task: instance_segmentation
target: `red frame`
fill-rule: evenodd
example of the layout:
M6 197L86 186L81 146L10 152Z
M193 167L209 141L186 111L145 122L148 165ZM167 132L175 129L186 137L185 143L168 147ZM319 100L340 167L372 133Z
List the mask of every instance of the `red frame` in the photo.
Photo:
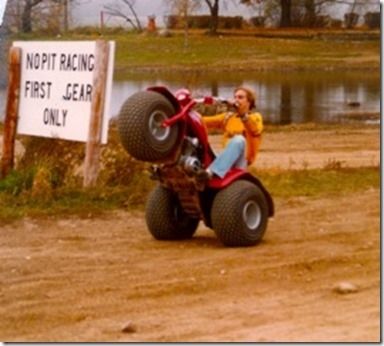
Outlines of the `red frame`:
M183 125L182 128L181 138L183 138L187 135L187 131L199 139L200 144L203 146L203 154L202 163L204 168L208 167L215 157L209 143L207 129L199 114L192 109L196 102L194 99L184 100L182 105L176 98L166 87L160 86L147 88L147 90L158 92L167 98L175 108L178 113L164 122L163 126L172 126L180 121ZM228 172L224 178L214 178L208 181L207 186L214 189L220 189L224 188L236 180L241 179L253 180L253 176L251 175L245 170L237 168L233 168Z

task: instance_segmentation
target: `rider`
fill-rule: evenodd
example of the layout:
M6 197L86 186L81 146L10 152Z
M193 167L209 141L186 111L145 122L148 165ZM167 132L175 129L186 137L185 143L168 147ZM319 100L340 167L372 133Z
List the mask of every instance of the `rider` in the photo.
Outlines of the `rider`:
M223 178L230 169L234 167L245 169L255 161L261 140L261 135L263 128L263 123L261 114L254 111L256 98L254 93L251 89L244 87L239 87L234 90L234 99L233 106L236 108L234 112L223 113L213 116L205 116L203 119L208 128L219 128L224 131L223 142L225 149L221 154L217 156L207 169L201 170L198 174L199 178L206 179L210 179L215 175Z

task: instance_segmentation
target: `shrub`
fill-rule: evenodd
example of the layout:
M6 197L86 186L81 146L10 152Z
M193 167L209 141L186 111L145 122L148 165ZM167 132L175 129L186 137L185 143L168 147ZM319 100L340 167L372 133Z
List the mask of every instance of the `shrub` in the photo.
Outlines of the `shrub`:
M24 170L13 171L4 179L0 179L0 192L4 192L12 195L17 196L24 191L31 189L33 182L35 171L34 169L22 169Z
M344 18L344 20L346 28L351 29L349 28L354 28L357 24L359 17L360 16L356 13L351 12L349 13L345 13Z
M219 28L226 29L241 29L243 25L243 17L239 16L219 16ZM189 28L200 29L205 29L210 28L212 19L212 17L208 15L201 15L197 16L189 16L187 20ZM184 21L182 17L174 15L166 16L166 27L170 29L180 29L184 27Z
M31 189L34 185L34 191L42 190L40 187L44 185L46 190L50 187L53 189L73 187L82 187L85 152L85 143L66 141L57 139L33 137L28 137L23 139L23 143L25 147L25 151L18 164L18 171L7 184L15 184L16 192L25 189ZM136 160L126 153L121 144L117 132L116 127L113 123L110 127L109 143L101 147L100 160L100 168L98 182L98 187L112 187L121 185L126 186L130 184L134 176L145 171L147 166L143 163Z
M380 27L380 12L369 12L364 15L365 24L371 29L379 29Z
M255 17L251 17L249 20L252 26L259 27L264 27L265 25L266 17L262 16L257 16Z
M101 166L99 180L101 185L111 186L124 185L126 186L130 184L135 176L143 173L146 169L147 165L144 163L136 160L127 153L121 145L117 131L116 125L112 123L110 127L109 144L102 148L101 157Z
M24 170L28 170L32 169L36 174L36 169L44 167L50 172L50 180L52 188L56 188L64 185L76 178L78 169L82 165L85 155L84 144L80 143L48 138L28 137L23 140L25 151L19 162L19 169Z

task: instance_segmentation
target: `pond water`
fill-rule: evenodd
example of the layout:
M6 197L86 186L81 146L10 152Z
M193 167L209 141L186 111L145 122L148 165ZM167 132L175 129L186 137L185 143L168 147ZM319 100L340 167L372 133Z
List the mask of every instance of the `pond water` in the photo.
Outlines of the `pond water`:
M111 117L117 115L121 106L127 97L138 91L154 85L165 85L173 92L180 88L185 87L189 88L195 97L210 95L219 96L230 98L235 87L241 85L249 86L255 90L257 95L257 109L262 114L266 123L283 124L312 122L317 123L341 123L352 122L379 123L380 105L380 73L376 71L353 71L337 72L333 71L309 72L292 71L270 72L247 72L198 73L134 73L128 76L126 80L115 80L113 86L110 113ZM0 89L0 113L4 114L6 89Z

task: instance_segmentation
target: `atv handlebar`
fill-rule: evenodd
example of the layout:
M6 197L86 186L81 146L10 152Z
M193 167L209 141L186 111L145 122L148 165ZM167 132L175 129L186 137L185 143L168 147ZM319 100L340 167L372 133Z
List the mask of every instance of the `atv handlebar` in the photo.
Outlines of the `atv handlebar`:
M238 106L237 102L235 101L230 100L223 97L207 96L206 96L199 99L196 99L196 102L205 104L207 105L211 105L215 103L220 103L228 105L226 106L237 108Z
M236 103L221 97L207 96L202 98L196 99L190 99L190 101L183 107L182 107L181 111L172 117L168 119L164 120L164 122L160 125L164 128L170 127L179 121L185 118L188 112L198 103L203 103L209 105L214 104L212 103L218 102L226 104L235 108L237 108L237 104Z
M165 128L173 125L180 120L186 117L187 114L193 107L197 102L196 100L191 100L180 112L171 118L170 118L166 120L162 123L162 127L164 127Z

